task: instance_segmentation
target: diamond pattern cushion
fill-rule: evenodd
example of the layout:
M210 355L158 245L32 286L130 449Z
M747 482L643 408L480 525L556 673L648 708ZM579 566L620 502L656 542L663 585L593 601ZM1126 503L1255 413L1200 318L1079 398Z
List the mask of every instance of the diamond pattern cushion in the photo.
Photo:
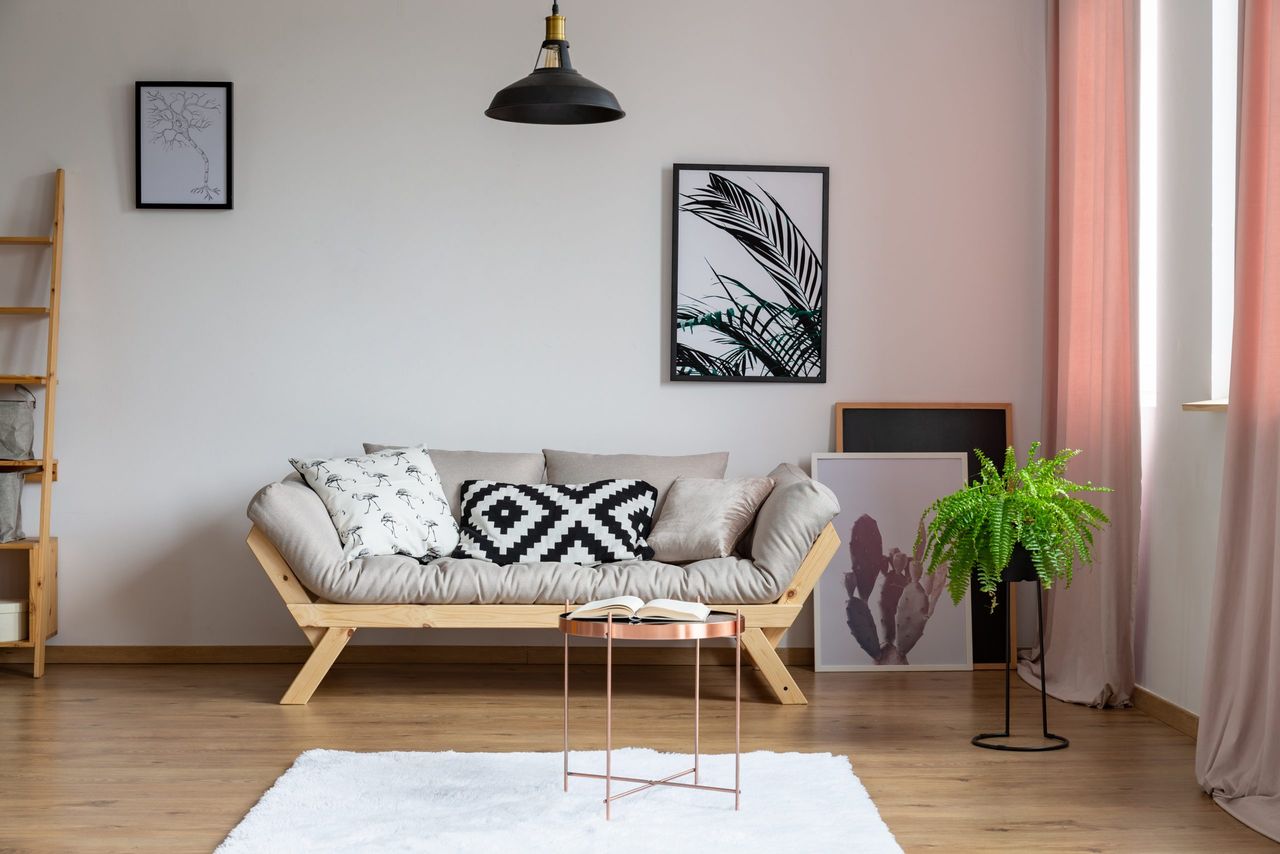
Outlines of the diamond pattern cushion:
M462 486L462 531L456 555L501 564L551 562L591 565L653 557L645 539L652 525L657 489L641 480L603 480L586 484L510 484L484 480L468 480Z

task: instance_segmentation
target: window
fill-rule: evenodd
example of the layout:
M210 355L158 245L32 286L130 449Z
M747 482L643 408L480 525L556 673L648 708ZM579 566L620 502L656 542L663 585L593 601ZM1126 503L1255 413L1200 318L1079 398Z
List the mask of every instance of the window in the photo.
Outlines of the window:
M1229 389L1234 292L1236 202L1239 4L1236 0L1213 0L1212 21L1212 276L1212 340L1211 397L1226 401Z
M1211 0L1210 69L1211 73L1210 162L1211 199L1210 280L1204 284L1210 291L1210 364L1204 366L1208 392L1213 399L1184 404L1185 410L1225 410L1229 383L1234 294L1237 144L1239 0ZM1152 408L1156 405L1158 361L1157 335L1159 298L1159 221L1161 177L1160 166L1161 22L1162 0L1144 0L1140 8L1139 127L1138 175L1139 188L1138 271L1139 390L1141 407Z
M1158 129L1159 83L1159 0L1147 0L1140 6L1139 57L1139 144L1138 163L1139 179L1138 256L1138 323L1139 395L1141 408L1154 408L1156 404L1157 374L1157 327L1158 271L1157 236L1159 137Z

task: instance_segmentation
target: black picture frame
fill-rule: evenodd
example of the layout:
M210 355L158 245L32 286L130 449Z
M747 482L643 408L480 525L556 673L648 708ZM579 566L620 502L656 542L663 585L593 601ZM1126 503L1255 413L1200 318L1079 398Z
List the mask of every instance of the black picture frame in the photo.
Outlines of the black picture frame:
M837 452L963 452L967 454L970 483L979 476L980 465L973 449L978 449L1000 466L1007 446L1013 444L1013 407L1007 402L841 402L835 404L835 448ZM987 596L971 595L969 605L972 617L973 660L975 669L1003 669L1005 660L1006 610L1016 608L1016 601L1002 596L992 610ZM1016 658L1017 636L1015 619L1008 647Z
M671 382L724 382L823 383L827 381L829 223L830 169L826 166L800 166L675 163L672 172L670 303L668 318L669 332L668 377ZM807 376L779 375L722 375L681 373L679 361L680 346L678 340L680 328L678 318L681 297L679 272L681 259L681 179L683 174L692 171L723 173L808 173L821 175L821 234L819 304L821 316L818 326L819 344L817 348L818 365L816 373Z
M135 145L135 209L198 210L233 210L233 165L233 84L228 81L136 81L135 86L135 113L134 117ZM145 126L143 99L147 88L158 89L222 89L226 92L223 104L223 141L225 156L225 186L216 188L223 199L189 202L163 201L148 201L143 198L144 150L144 137L149 130ZM208 189L208 178L203 189Z

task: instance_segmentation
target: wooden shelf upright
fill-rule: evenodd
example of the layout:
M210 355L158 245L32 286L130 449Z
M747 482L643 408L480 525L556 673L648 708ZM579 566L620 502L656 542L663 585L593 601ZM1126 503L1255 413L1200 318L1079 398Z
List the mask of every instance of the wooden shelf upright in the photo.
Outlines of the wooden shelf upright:
M48 327L46 371L39 375L0 375L0 384L42 385L45 389L42 440L38 458L26 460L0 459L0 471L22 471L26 481L40 483L39 533L37 537L0 544L0 550L23 550L27 552L28 586L27 636L24 640L0 643L0 647L32 648L33 676L39 678L44 675L46 640L57 632L57 539L50 534L52 486L57 476L57 463L54 457L54 430L56 406L58 341L59 328L64 217L65 173L59 168L55 175L54 209L51 233L45 236L0 236L0 247L42 247L52 249L49 301L47 306L0 306L0 316L47 318Z

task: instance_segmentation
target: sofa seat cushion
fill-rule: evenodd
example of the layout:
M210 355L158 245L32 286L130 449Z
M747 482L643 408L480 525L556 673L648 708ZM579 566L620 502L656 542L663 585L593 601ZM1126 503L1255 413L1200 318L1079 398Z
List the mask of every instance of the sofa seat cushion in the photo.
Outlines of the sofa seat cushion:
M620 595L634 595L643 599L670 598L711 603L759 604L777 600L782 586L747 559L730 557L700 561L683 566L646 561L630 561L589 566L559 563L542 563L499 565L476 559L442 558L425 565L405 556L390 555L355 560L344 571L316 577L299 567L298 576L308 589L331 602L353 604L555 604L569 601L577 603Z

